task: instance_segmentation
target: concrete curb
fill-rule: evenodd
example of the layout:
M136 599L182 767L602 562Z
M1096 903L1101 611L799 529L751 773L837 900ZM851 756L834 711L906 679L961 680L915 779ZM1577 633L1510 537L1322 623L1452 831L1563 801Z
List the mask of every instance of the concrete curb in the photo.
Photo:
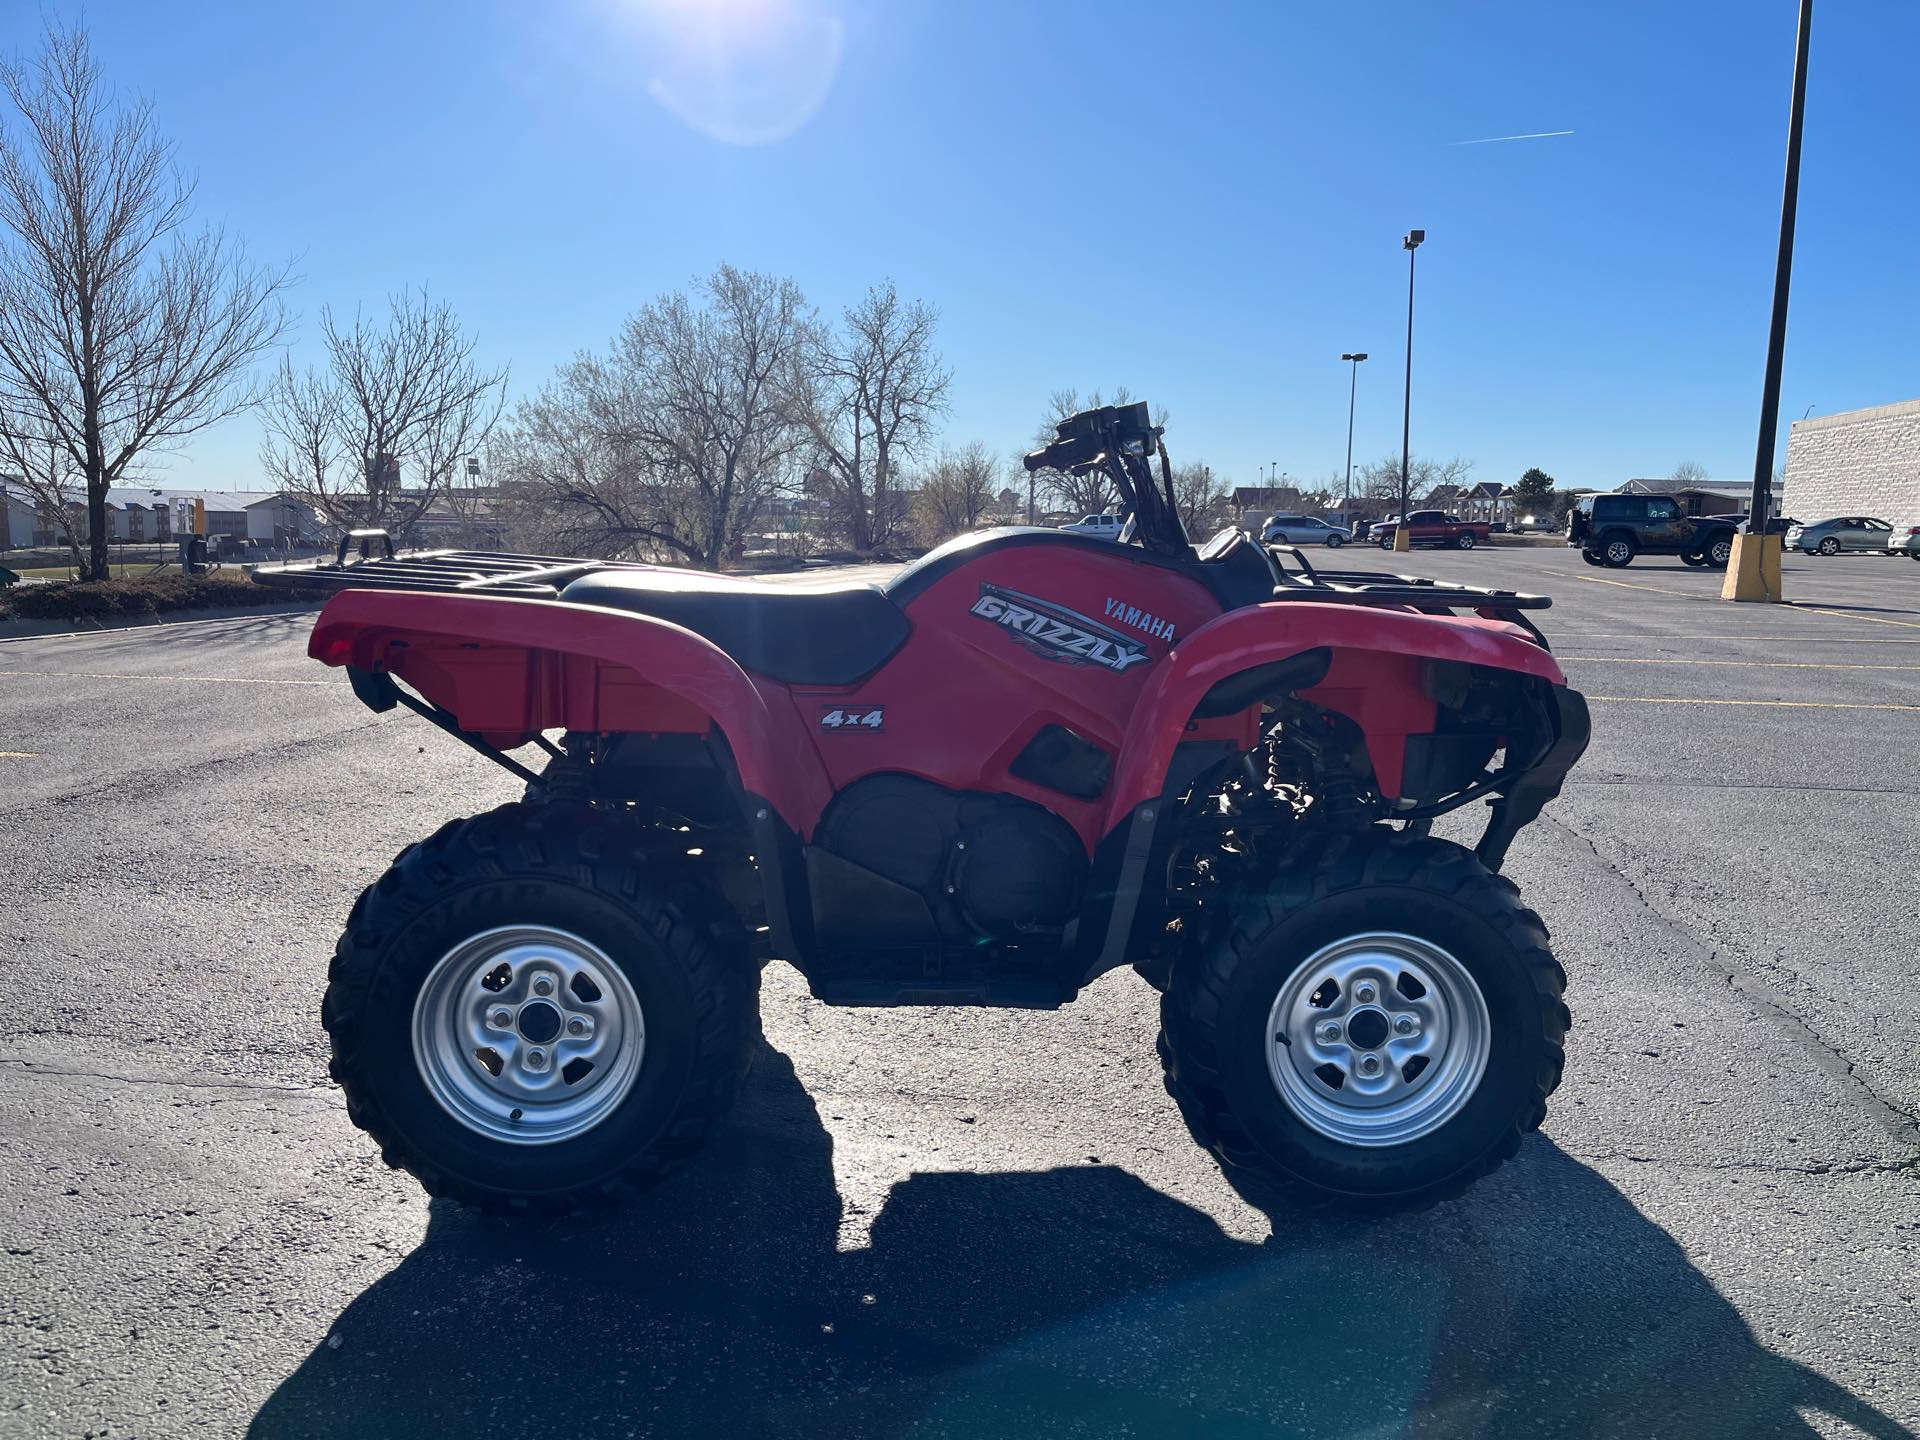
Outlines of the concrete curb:
M210 607L206 609L171 611L153 615L121 617L75 628L77 622L70 620L0 620L0 643L17 640L84 637L118 631L211 623L239 618L285 616L317 612L325 600L313 600L279 605Z

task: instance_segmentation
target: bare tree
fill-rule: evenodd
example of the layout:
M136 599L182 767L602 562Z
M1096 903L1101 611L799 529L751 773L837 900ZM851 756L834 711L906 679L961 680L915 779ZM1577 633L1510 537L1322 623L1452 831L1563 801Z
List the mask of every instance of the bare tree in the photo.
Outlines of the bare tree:
M90 533L80 517L85 512L86 481L50 427L36 423L36 417L25 415L11 418L0 409L0 457L14 473L5 478L16 482L31 501L37 522L67 546L76 574L87 575L87 555L82 543Z
M1035 473L1039 484L1067 510L1083 515L1109 513L1119 504L1119 495L1105 471L1096 470L1077 475L1062 471L1043 470ZM1098 389L1083 398L1075 388L1056 390L1048 399L1048 416L1036 430L1033 449L1041 448L1055 439L1055 428L1060 421L1084 410L1100 408L1105 405L1124 406L1134 402L1128 387L1120 386L1106 400ZM1168 412L1162 407L1153 413L1153 423L1162 427L1168 423Z
M486 441L504 406L506 370L484 370L474 359L476 342L464 334L450 304L432 301L424 290L391 297L385 326L378 326L357 311L350 326L340 324L329 308L321 316L327 368L297 371L284 360L263 404L262 465L279 484L312 506L328 523L343 528L378 526L398 536L410 530L468 458Z
M1194 460L1176 466L1174 472L1174 494L1181 520L1190 537L1196 540L1203 538L1198 532L1216 516L1227 496L1229 488L1223 479L1217 479L1211 466L1202 460Z
M1709 473L1704 466L1695 461L1685 460L1675 467L1669 478L1674 490L1688 488L1699 485L1709 479Z
M117 103L102 81L85 31L49 29L37 60L0 61L0 86L19 122L0 131L0 433L8 454L50 443L66 457L54 467L84 482L89 550L84 574L99 580L109 575L106 493L146 453L166 449L252 403L242 380L247 367L280 337L286 321L278 298L290 279L287 272L255 268L218 230L186 234L194 186L175 167L173 146L158 135L150 102Z
M920 478L914 498L922 537L931 543L977 528L994 500L994 486L998 477L994 461L985 447L976 441L957 451L943 451Z
M1474 461L1455 456L1444 461L1413 456L1408 467L1408 503L1413 504L1442 485L1464 484L1474 465ZM1396 507L1400 498L1402 457L1395 453L1355 470L1355 493L1368 500L1392 502Z
M902 302L891 280L871 288L861 302L845 310L838 331L810 326L808 345L792 372L791 411L807 428L811 443L813 470L831 503L833 524L854 549L865 551L887 542L909 514L895 481L897 466L914 457L930 436L935 418L944 411L951 376L932 345L937 313L922 301Z
M628 322L609 357L581 357L536 398L522 405L495 455L513 511L568 547L599 555L664 555L714 569L764 516L770 502L794 485L805 432L787 410L787 386L807 335L805 300L792 281L722 266L689 293L673 292L654 300Z

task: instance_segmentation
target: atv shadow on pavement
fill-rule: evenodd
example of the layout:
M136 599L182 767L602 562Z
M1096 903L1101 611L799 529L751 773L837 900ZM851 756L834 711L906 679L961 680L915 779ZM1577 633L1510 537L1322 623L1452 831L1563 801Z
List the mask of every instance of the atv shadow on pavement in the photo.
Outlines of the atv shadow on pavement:
M354 1302L257 1415L251 1436L955 1435L1460 1436L1813 1436L1802 1410L1838 1417L1873 1437L1911 1433L1821 1376L1768 1352L1675 1243L1599 1175L1537 1137L1510 1168L1450 1206L1382 1222L1277 1215L1274 1238L1259 1246L1231 1239L1206 1215L1109 1166L1017 1173L921 1173L895 1186L871 1230L871 1247L841 1252L831 1141L785 1056L763 1048L734 1118L696 1167L621 1213L579 1222L506 1225L436 1201L424 1243Z

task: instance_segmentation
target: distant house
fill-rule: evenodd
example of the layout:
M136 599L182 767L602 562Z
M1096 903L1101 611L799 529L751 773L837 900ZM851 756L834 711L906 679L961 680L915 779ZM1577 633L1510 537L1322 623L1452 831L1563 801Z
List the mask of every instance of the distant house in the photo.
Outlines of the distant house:
M1670 495L1679 500L1684 514L1695 517L1744 513L1748 510L1751 497L1751 484L1733 482L1686 482L1667 477L1659 479L1630 479L1617 488L1616 493ZM1775 504L1781 497L1775 492Z

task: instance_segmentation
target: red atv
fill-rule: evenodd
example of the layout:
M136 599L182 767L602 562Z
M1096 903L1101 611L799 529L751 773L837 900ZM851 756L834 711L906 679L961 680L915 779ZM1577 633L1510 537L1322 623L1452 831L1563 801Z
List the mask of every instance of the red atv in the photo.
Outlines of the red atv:
M1497 870L1514 836L1556 792L1588 739L1587 713L1525 613L1545 598L1312 566L1231 529L1195 550L1178 521L1161 434L1135 404L1076 414L1027 466L1106 472L1132 514L1119 543L1048 529L1003 529L952 540L881 584L773 585L643 565L470 553L341 557L284 579L336 587L309 645L376 712L404 704L527 780L525 800L448 826L405 851L355 905L331 967L324 1017L351 1117L431 1192L501 1209L555 1210L626 1195L671 1171L717 1126L756 1047L759 967L786 959L827 1004L1059 1007L1107 971L1131 963L1162 995L1161 1060L1187 1124L1249 1198L1394 1209L1454 1194L1513 1154L1560 1079L1568 1014L1546 929ZM1485 797L1490 818L1473 850L1429 836L1433 818ZM530 745L546 753L538 774L507 753Z

